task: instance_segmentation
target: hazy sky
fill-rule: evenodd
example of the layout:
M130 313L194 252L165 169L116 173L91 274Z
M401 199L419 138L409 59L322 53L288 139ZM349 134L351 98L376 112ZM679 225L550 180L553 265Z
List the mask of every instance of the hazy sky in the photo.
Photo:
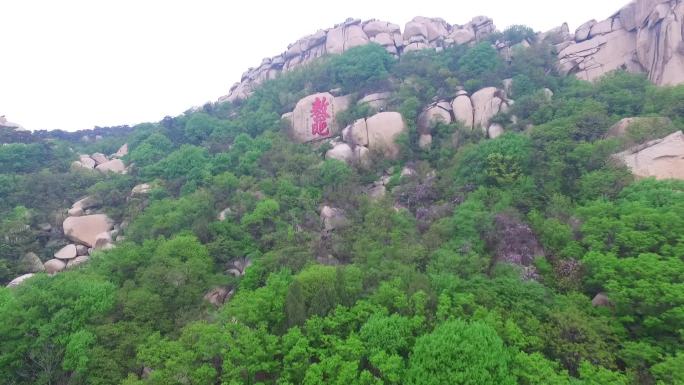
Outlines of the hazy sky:
M445 1L411 0L244 1L195 0L191 1L113 0L0 0L0 114L29 129L58 129L72 130L159 120L166 115L175 115L223 95L248 67L257 66L263 58L279 54L300 37L343 21L348 17L391 21L402 26L414 16L441 17L451 24L464 24L477 14L492 17L500 30L511 24L525 24L541 31L568 22L572 30L589 19L604 19L620 9L629 0L583 0L563 1L541 0L454 0Z

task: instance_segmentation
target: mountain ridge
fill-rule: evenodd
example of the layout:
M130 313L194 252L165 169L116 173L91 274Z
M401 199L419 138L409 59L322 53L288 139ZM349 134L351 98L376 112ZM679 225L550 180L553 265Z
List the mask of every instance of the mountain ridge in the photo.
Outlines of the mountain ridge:
M574 34L570 33L567 23L545 32L538 32L535 38L552 42L558 56L558 65L561 72L574 74L586 80L594 80L606 73L618 69L625 69L631 72L648 74L650 80L659 85L674 85L684 83L684 2L680 0L633 0L605 20L598 22L592 19L578 27ZM365 20L349 18L344 22L299 39L288 46L286 51L273 57L264 59L258 67L248 69L230 89L228 94L219 98L218 102L233 101L246 98L258 84L322 56L341 53L350 48L369 43L378 43L395 56L421 49L443 49L454 45L473 44L483 40L497 31L493 20L485 16L477 16L464 25L450 24L443 19L418 16L407 23L402 31L399 25L375 19ZM494 40L493 45L505 55L510 55L510 46L505 42Z

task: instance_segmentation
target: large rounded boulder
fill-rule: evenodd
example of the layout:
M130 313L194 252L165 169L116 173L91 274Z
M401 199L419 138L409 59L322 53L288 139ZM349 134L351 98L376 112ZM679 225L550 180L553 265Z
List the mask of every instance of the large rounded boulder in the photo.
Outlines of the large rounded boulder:
M379 151L389 158L396 158L399 153L399 147L396 141L400 134L406 131L406 126L400 113L396 112L381 112L366 119L366 123L368 135L369 150L374 151Z
M104 214L96 214L77 217L68 217L63 223L63 228L65 236L72 241L84 245L91 247L94 247L96 243L97 237L101 233L109 231L113 226L111 219Z
M337 113L345 109L347 104L347 100L334 97L328 92L310 95L300 100L296 105L292 113L288 118L290 121L290 136L297 142L304 143L331 137L337 134L339 130L335 118Z

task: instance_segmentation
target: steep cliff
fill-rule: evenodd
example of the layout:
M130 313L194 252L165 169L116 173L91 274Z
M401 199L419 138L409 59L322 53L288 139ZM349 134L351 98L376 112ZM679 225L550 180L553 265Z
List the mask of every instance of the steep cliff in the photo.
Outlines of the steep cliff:
M659 85L672 85L684 83L684 3L680 0L638 0L632 2L607 19L599 22L592 20L579 27L571 38L557 45L559 53L559 68L564 73L573 73L582 79L593 80L610 71L618 69L647 73L652 82Z

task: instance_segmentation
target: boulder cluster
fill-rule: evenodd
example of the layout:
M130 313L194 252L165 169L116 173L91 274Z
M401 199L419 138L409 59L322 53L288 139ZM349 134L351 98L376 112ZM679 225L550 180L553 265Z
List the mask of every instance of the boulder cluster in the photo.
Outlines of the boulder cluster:
M684 83L684 4L681 0L636 0L627 5L607 19L602 21L591 20L580 26L573 35L568 33L557 44L560 71L564 73L572 73L585 80L595 80L607 72L618 69L625 69L631 72L646 73L652 82L659 85L674 85Z
M341 129L338 124L336 116L350 107L351 96L333 96L329 91L310 95L303 98L297 103L294 111L283 115L282 119L287 122L289 136L295 141L301 143L326 141L332 146L325 154L326 159L334 159L363 166L368 164L373 153L392 159L398 157L400 149L395 140L408 129L400 113L386 110L391 94L386 92L369 94L358 100L358 104L368 104L374 111L380 111L369 117L360 119ZM432 131L438 122L449 124L457 121L470 130L480 128L489 138L496 138L504 132L503 126L497 123L489 124L493 117L502 112L506 112L515 101L508 98L506 90L494 87L486 87L470 95L465 91L459 91L453 100L436 102L426 107L418 117L419 144L421 148L429 148L432 142Z
M400 113L383 111L366 118L360 119L341 130L337 122L336 115L350 107L351 96L334 96L329 92L310 95L298 101L293 112L284 114L282 118L288 123L290 137L299 143L303 143L327 140L332 147L326 154L326 158L344 161L349 163L356 162L363 164L369 161L370 153L376 152L390 158L395 158L399 152L399 147L394 140L407 128ZM375 93L360 99L357 103L368 103L371 107L382 109L386 106L389 93Z
M497 123L489 124L493 117L501 112L506 112L513 103L507 96L506 91L495 87L486 87L470 95L465 91L459 91L456 97L451 101L439 101L425 108L418 119L419 145L423 148L428 148L432 142L432 130L437 123L443 123L447 124L459 121L465 128L472 129L479 127L491 138L495 138L503 133L503 126Z
M120 230L107 215L96 212L102 203L91 197L86 197L74 203L68 211L68 216L63 222L62 226L64 237L72 242L63 247L54 254L54 258L45 262L45 271L49 274L54 274L63 270L75 267L87 261L91 253L96 250L106 250L114 247L113 243Z
M72 168L77 169L87 169L91 170L94 169L104 173L110 172L122 174L127 172L126 166L120 158L124 157L128 152L128 145L124 144L119 148L117 152L108 157L101 153L96 153L89 155L80 155L79 160L72 162Z
M233 85L228 95L219 98L219 102L229 102L245 98L250 95L256 86L269 79L273 79L279 74L310 62L315 59L330 54L339 54L351 48L371 43L382 45L391 54L396 55L422 49L442 49L453 45L466 44L478 41L496 30L491 18L479 16L464 25L451 25L439 18L416 17L406 24L403 33L398 25L384 21L372 20L349 19L333 27L302 38L290 45L286 51L272 58L265 58L257 68L250 68L242 76L240 82Z
M67 211L67 215L62 224L62 234L56 239L48 242L48 246L55 241L56 246L64 244L64 239L69 240L67 244L60 248L53 254L53 258L43 263L39 257L33 252L26 253L20 260L21 270L27 273L12 280L7 286L12 287L17 286L36 273L43 272L53 275L67 269L73 268L89 260L91 254L97 250L106 250L116 247L114 243L126 239L120 234L126 223L117 224L105 214L101 212L102 203L90 195L75 202ZM131 192L131 196L147 195L153 187L149 184L141 184L134 187ZM55 229L49 224L40 224L41 230L49 233Z

